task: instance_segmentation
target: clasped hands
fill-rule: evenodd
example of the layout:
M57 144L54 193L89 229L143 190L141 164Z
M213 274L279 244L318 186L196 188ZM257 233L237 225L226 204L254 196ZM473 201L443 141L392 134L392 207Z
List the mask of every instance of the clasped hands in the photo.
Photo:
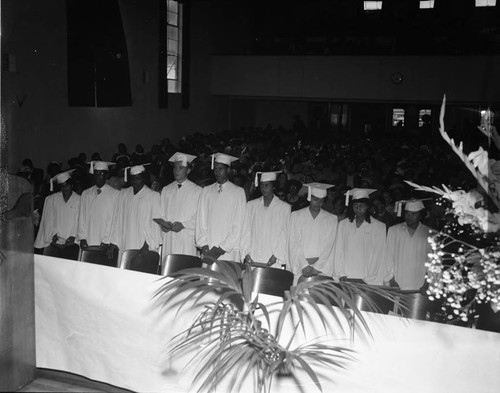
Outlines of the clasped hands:
M75 240L75 236L71 236L67 238L63 246L65 247L74 244ZM58 247L61 247L61 245L56 243L58 242L59 236L56 234L55 234L52 239L51 245Z
M267 263L267 267L271 267L273 265L277 262L277 258L273 254L269 259ZM253 260L250 255L250 254L247 254L244 259L243 263L249 265L255 262Z
M180 222L173 222L167 221L165 225L164 224L160 224L160 229L161 227L162 232L167 232L172 231L177 233L178 232L185 228L183 224Z
M208 245L204 245L201 249L202 257L202 262L209 264L211 264L215 262L220 256L226 253L226 251L219 247L214 246L210 249Z

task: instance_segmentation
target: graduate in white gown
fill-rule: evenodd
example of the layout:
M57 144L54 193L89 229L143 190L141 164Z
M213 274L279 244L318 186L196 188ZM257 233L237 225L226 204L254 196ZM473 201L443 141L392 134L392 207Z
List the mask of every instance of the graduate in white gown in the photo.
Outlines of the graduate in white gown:
M420 290L425 283L425 279L426 269L425 265L428 255L431 251L430 245L427 240L434 232L432 229L422 224L421 221L425 207L422 200L414 200L402 201L396 202L396 208L404 204L405 208L405 222L393 226L389 228L387 239L386 253L387 267L386 280L390 286L398 287L402 290Z
M203 188L201 192L197 214L195 238L197 246L201 248L204 262L210 263L217 259L235 261L240 261L240 251L239 247L246 203L245 191L228 180L231 162L238 159L222 153L212 154L212 167L217 182Z
M291 209L289 204L282 201L274 195L274 186L278 172L256 172L256 186L259 186L262 196L247 203L240 245L241 251L241 255L245 263L257 262L262 263L266 263L271 266L277 263L279 267L286 263L287 255L287 246ZM261 174L259 183L257 176Z
M152 219L160 217L160 194L150 189L145 183L145 178L146 174L144 165L139 165L127 168L125 174L130 168L130 182L131 186L122 190L117 204L111 239L113 246L118 246L119 252L118 260L120 260L122 255L125 250L136 249L143 251L157 251L162 241L160 228Z
M96 161L91 161L90 173L93 174L95 185L84 191L81 196L81 201L78 232L78 238L80 241L80 246L83 250L89 246L94 246L109 245L110 241L113 216L120 192L107 184L106 182L109 172L109 166L115 164L110 162Z
M335 264L334 277L338 279L350 279L363 280L366 284L383 285L385 273L385 259L386 229L385 224L371 217L369 211L370 204L369 199L369 194L377 190L355 188L346 192L346 203L352 194L351 208L348 212L348 218L340 221L335 249Z
M163 234L162 261L168 254L181 254L197 256L195 240L195 228L197 208L202 188L197 185L187 178L192 168L192 161L197 157L192 155L176 152L169 160L173 165L173 173L175 180L171 183L163 188L161 192L161 212L160 217L166 221L166 225L160 225Z
M337 231L338 221L336 216L321 208L327 196L327 189L333 185L318 183L305 184L308 188L308 195L307 199L311 205L307 207L291 213L291 219L289 241L289 267L295 276L295 282L301 276L308 277L316 275L332 276L333 272L333 266L334 248Z
M61 191L48 196L45 201L39 230L34 245L35 248L44 248L53 243L61 245L70 245L74 243L77 235L81 196L74 192L73 193L71 175L74 170L70 170L58 174L50 179L51 191L53 190L53 182L56 181L59 186Z

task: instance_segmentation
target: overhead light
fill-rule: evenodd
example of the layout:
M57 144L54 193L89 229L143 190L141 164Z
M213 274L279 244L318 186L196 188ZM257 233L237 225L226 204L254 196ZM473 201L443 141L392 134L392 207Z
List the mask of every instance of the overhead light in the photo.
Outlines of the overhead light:
M430 9L434 8L434 0L421 0L419 6L420 9Z
M496 0L475 0L475 3L476 7L492 7L496 6Z
M364 1L364 10L366 11L381 10L382 8L382 1Z

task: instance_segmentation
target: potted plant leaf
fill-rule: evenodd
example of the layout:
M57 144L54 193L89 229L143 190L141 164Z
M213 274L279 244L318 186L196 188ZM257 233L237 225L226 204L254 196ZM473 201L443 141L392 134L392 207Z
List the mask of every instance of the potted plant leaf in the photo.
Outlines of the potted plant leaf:
M307 338L306 321L312 315L322 323L326 333L328 323L336 323L344 333L352 334L356 329L370 336L369 326L358 305L358 300L362 299L374 312L377 308L374 296L393 302L397 302L397 293L392 290L364 284L345 282L335 282L331 279L306 281L290 288L282 299L264 305L253 292L253 276L251 268L246 266L242 269L236 266L214 262L218 265L216 271L206 268L190 268L177 273L157 290L155 297L157 304L182 310L188 298L202 309L193 323L172 340L171 357L195 349L195 356L199 363L193 382L200 386L199 391L213 391L226 378L232 391L239 391L253 374L254 392L270 393L273 379L276 375L287 375L297 381L297 370L304 371L322 392L322 386L314 367L319 364L334 368L342 368L353 359L353 351L347 347L330 345L326 340L297 343L294 338L299 331ZM292 332L283 328L292 325Z

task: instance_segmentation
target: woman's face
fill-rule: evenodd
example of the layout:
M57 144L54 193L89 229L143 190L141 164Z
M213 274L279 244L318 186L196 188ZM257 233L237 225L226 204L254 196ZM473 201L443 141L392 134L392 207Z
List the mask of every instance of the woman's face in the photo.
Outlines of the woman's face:
M366 216L367 211L369 207L367 203L365 202L354 202L353 205L353 210L355 214L356 218L365 218Z

